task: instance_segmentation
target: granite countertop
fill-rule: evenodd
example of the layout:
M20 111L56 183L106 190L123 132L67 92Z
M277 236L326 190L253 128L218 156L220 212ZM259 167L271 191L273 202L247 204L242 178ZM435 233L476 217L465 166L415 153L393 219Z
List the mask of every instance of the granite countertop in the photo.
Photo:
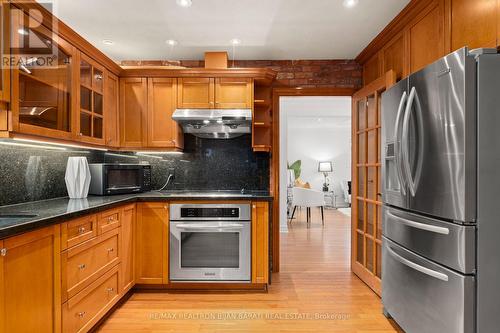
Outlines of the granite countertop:
M66 197L6 206L0 206L0 239L5 238L46 226L63 222L70 219L97 212L128 203L143 201L199 200L264 200L269 201L273 199L268 192L246 192L242 193L238 191L188 191L154 192L107 196L89 196L85 199L70 199ZM10 214L26 214L26 217L20 218L12 218L8 216Z

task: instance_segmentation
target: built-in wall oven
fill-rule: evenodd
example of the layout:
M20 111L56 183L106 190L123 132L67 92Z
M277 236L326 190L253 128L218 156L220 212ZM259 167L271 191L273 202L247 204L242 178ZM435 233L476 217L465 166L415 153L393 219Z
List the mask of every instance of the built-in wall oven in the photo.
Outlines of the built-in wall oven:
M170 209L170 280L177 281L251 282L251 215L250 204L171 204Z

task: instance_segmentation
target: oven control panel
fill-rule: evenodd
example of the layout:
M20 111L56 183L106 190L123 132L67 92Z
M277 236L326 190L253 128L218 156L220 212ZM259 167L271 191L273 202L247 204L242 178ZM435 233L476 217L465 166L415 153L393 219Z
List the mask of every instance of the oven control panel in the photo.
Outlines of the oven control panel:
M236 204L171 204L170 209L170 219L173 220L245 220L251 220L251 212L249 204Z
M232 218L239 218L240 214L239 213L239 208L201 208L190 207L186 208L181 208L181 218L186 218L184 217L190 218L194 217L199 218L225 218L223 217Z

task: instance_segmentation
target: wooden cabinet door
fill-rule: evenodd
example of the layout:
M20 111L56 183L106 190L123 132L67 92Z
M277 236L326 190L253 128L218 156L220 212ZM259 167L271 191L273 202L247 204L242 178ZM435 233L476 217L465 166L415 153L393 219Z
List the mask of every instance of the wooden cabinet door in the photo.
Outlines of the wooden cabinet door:
M105 129L104 133L105 137L105 145L111 147L120 147L119 126L119 108L118 110L119 102L119 81L118 77L106 70L105 83L105 97L104 104L105 114L104 121Z
M60 244L60 229L57 225L42 229L6 239L0 245L2 250L0 252L0 333L21 332L61 332L61 287Z
M409 28L408 32L409 36L409 72L413 73L421 69L427 65L437 60L441 57L445 55L444 48L444 15L440 14L441 8L438 3L428 7L427 12L422 14Z
M136 284L168 284L168 270L169 260L168 256L169 220L169 209L168 204L163 202L154 202L150 203L139 203L137 206L136 258Z
M183 139L182 130L178 124L172 119L172 115L176 108L177 92L177 80L174 78L150 78L148 81L148 131L147 135L148 147L179 148L183 148Z
M77 136L80 141L101 145L105 143L104 132L104 127L105 109L104 104L107 97L105 94L105 68L91 58L80 52L79 56L77 57L79 70L78 77L79 86L77 92L78 105L76 119Z
M269 206L267 202L253 202L252 205L252 283L268 283L269 278Z
M120 80L120 104L119 108L120 120L121 147L138 148L142 147L145 140L146 125L147 99L147 78L124 78Z
M178 108L214 108L214 78L178 78Z
M253 80L245 78L215 78L215 108L223 109L230 108L252 108L253 104Z
M0 48L3 55L10 55L10 3L6 0L0 0L0 36L1 40L0 44ZM6 66L2 61L0 64L0 102L10 102L10 70L9 66ZM0 121L0 130L4 129L3 122L5 121L5 126L7 123L7 119L2 118ZM0 111L0 115L4 117L3 111ZM5 118L7 113L5 111Z
M134 264L135 243L136 223L136 204L125 206L122 210L121 227L120 250L121 261L120 272L120 292L123 294L132 288L135 283Z
M381 131L381 94L396 82L396 73L391 71L375 80L354 94L352 101L352 160L352 211L351 226L352 230L351 249L351 268L354 273L377 293L381 295L381 269L382 265L381 256L382 233L381 214L382 203L381 190L381 149L380 145Z

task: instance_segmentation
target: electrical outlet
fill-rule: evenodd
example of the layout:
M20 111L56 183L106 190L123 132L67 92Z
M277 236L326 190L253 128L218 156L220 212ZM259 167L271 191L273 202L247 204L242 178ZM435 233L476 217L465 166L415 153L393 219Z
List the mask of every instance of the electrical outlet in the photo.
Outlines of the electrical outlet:
M168 168L168 174L169 176L172 175L172 179L175 179L175 168Z

